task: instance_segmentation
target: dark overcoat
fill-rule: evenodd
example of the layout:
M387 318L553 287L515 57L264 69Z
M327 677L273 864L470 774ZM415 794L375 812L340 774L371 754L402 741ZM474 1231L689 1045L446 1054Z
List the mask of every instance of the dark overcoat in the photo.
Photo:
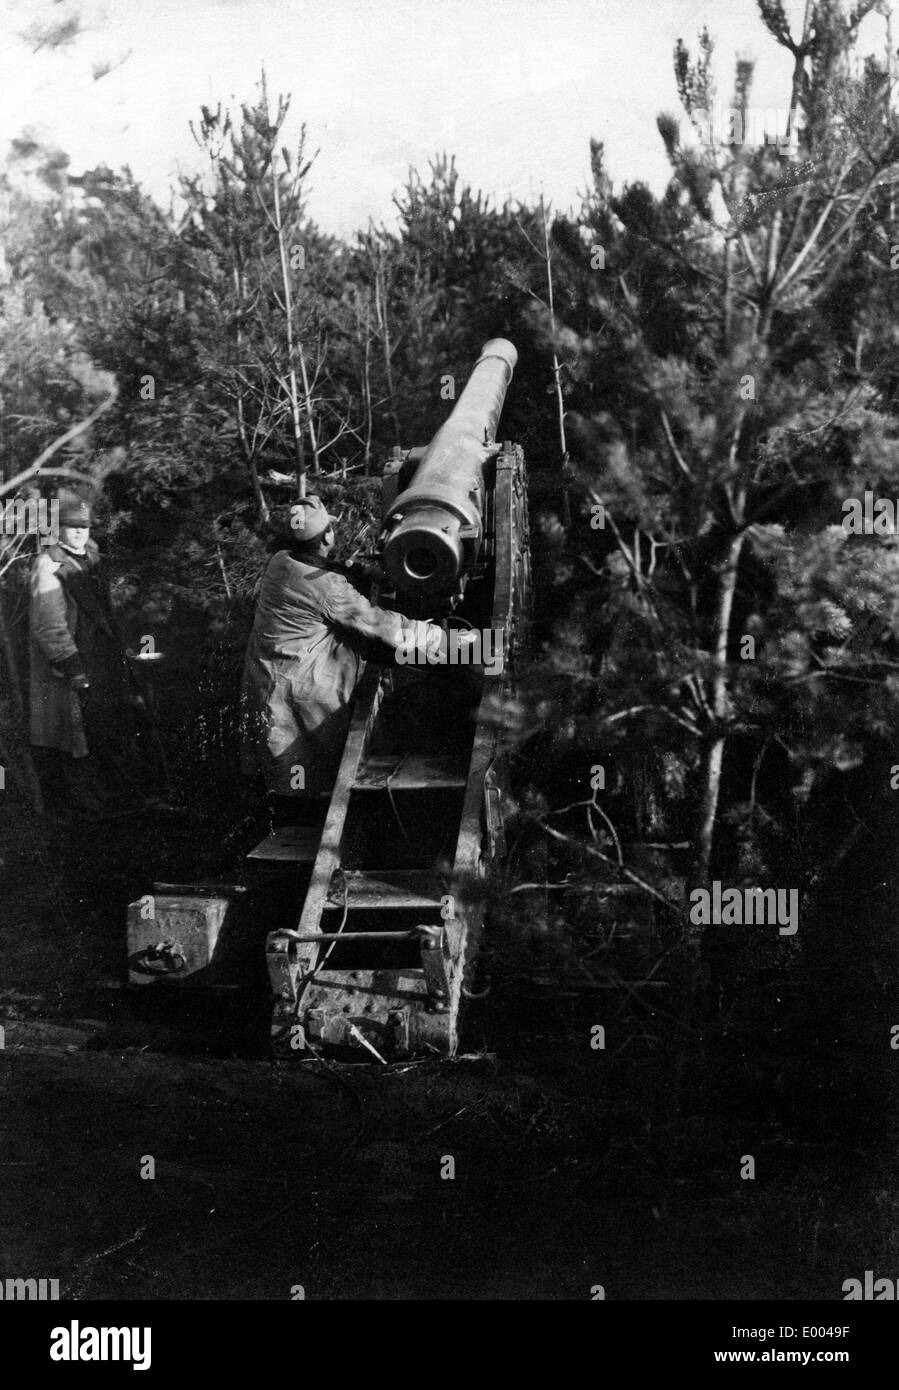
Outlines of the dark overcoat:
M89 540L84 556L76 556L56 543L41 551L31 573L30 639L30 741L35 746L54 749L79 759L96 750L98 740L121 739L131 721L131 677L110 599L108 580L95 543ZM59 665L76 655L90 682L89 700L85 708Z

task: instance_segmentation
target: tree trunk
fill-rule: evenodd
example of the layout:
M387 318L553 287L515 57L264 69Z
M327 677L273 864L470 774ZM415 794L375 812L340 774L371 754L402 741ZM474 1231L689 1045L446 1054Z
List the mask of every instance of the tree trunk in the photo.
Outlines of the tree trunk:
M388 393L388 410L394 429L394 444L400 446L400 429L396 406L387 304L386 279L383 275L381 258L379 252L375 270L375 301L376 315L381 333L386 381Z
M264 522L269 519L269 509L261 487L255 453L250 443L247 428L243 389L240 378L240 370L243 358L243 339L241 320L246 300L245 281L238 244L234 242L233 249L235 262L232 272L235 287L236 305L235 341L238 371L235 377L235 396L237 429L242 451L250 476L253 494L260 520Z
M814 14L813 0L806 0L801 37L795 54L791 86L791 93L788 130L790 151L794 157L798 152L797 147L798 139L796 127L800 103L805 60L807 55L812 21Z
M371 389L371 316L370 301L367 298L364 329L364 352L362 389L365 423L364 464L364 474L369 477L371 470L371 463L373 428L372 394Z
M696 870L699 882L707 882L709 875L726 737L718 731L730 713L727 671L727 658L731 618L740 557L745 537L741 534L730 542L720 576L716 609L713 649L715 672L713 677L711 706L717 729L703 759L703 777L697 841Z
M274 226L276 232L283 289L288 365L288 378L298 495L301 500L306 497L306 469L294 358L295 354L293 323L293 298L288 267L281 210L276 156L273 148L271 156L271 175L274 210ZM302 344L298 340L296 347L299 356L305 396L308 426L313 455L313 473L319 473L318 451L312 415L309 387Z
M552 362L561 458L563 465L567 459L567 444L565 426L565 408L561 382L561 368L555 346L556 330L556 321L554 309L554 294L551 261L552 257L546 211L542 193L541 196L541 213L544 236L544 255L546 271L548 303L553 349ZM570 511L568 511L568 494L566 485L565 492L566 524L570 526Z

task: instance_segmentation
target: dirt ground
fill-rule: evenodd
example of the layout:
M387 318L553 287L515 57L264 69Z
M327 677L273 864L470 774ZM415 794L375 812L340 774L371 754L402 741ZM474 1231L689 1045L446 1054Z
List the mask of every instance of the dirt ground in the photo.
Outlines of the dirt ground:
M63 1297L82 1299L291 1299L301 1285L306 1299L588 1299L597 1284L609 1299L840 1298L842 1281L869 1268L896 1271L897 1202L892 1159L861 1130L835 1131L829 1110L827 1061L808 1053L801 1096L784 1070L784 1038L773 1036L753 1056L708 1061L673 1101L678 1036L661 1011L561 975L550 942L517 940L514 919L497 929L487 954L492 990L470 1017L460 1058L389 1066L274 1063L266 1056L267 999L136 1001L122 990L125 904L158 876L177 877L210 868L196 846L224 843L220 827L208 821L146 816L103 828L63 818L38 823L23 812L0 823L0 1018L6 1033L0 1060L0 1276L59 1278ZM603 1018L609 1045L593 1051L589 1027ZM742 1182L739 1162L754 1153L758 1177Z

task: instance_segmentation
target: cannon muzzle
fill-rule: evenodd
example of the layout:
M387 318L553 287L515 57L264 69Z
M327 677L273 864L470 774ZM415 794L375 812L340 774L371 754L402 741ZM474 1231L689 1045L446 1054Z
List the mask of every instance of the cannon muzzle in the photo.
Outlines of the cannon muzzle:
M445 596L458 588L460 578L476 557L483 535L485 464L497 452L496 433L506 393L517 361L517 351L510 341L499 338L487 342L453 411L427 447L411 481L391 507L385 518L384 567L395 590L422 598Z

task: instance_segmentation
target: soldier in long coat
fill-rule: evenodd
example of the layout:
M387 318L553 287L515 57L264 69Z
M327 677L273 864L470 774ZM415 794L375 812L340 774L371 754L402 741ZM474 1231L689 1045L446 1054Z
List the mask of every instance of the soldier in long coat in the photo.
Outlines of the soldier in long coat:
M129 741L133 731L133 707L141 698L134 684L111 605L109 588L96 543L90 538L91 516L89 505L80 499L62 497L59 508L59 541L40 551L31 574L30 643L30 743L58 757L51 760L71 800L101 801L110 783L127 783L136 773L129 765Z
M247 719L241 766L248 776L261 771L268 792L280 797L323 796L333 788L350 722L351 700L363 668L366 643L376 639L396 649L406 646L439 651L442 634L439 626L374 607L329 558L334 544L333 522L318 497L310 497L290 508L292 543L274 555L263 578L244 668L242 700Z

